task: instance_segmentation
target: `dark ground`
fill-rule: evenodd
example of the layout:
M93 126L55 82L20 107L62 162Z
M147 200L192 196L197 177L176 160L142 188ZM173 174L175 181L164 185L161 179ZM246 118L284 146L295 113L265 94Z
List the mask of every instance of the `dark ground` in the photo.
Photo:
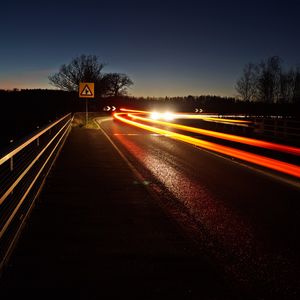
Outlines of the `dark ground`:
M91 129L73 128L49 178L11 260L10 264L0 282L1 294L4 296L25 288L35 289L42 288L50 289L49 293L43 293L43 298L52 294L54 289L69 293L72 297L86 299L128 298L137 297L141 299L246 299L242 294L223 278L216 266L183 233L154 201L143 185L137 184L132 172L126 164L99 130ZM24 296L34 297L37 293L22 290Z

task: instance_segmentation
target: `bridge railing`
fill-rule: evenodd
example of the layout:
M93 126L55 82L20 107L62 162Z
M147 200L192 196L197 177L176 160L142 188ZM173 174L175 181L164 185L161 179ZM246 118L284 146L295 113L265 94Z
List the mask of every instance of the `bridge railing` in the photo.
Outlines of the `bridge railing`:
M18 238L27 218L35 204L35 200L39 193L54 161L68 134L71 126L72 118L71 114L68 114L39 131L17 145L9 149L6 153L0 154L0 271L3 269Z
M300 122L295 120L279 118L258 118L254 120L255 126L255 132L261 134L275 137L280 138L282 138L294 140L299 140L300 134Z

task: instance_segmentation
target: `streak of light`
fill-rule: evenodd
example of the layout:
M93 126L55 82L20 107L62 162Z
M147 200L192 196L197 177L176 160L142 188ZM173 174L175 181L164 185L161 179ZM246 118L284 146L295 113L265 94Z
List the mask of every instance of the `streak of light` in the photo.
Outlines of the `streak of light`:
M242 124L251 124L252 122L253 121L244 120L240 120L224 118L217 115L205 114L187 114L177 113L175 116L176 119L200 119L206 121L210 121L222 123ZM241 116L236 116L239 117L243 117Z
M211 122L225 124L229 124L242 127L249 127L249 124L253 123L251 122L253 121L237 120L228 119L218 118L203 118L202 120L207 122Z
M207 118L203 118L206 120L219 122L219 121L223 122L227 123L225 122L232 123L252 123L252 121L242 120L227 119L223 118L219 117L221 118L205 117Z
M300 178L300 167L292 164L259 155L225 146L210 142L201 140L196 138L177 133L147 125L131 120L124 118L124 113L115 113L114 116L117 119L123 122L139 128L164 135L168 135L170 138L182 141L206 149L223 154L249 162L258 165L277 171Z
M166 122L138 116L131 114L128 115L131 117L143 121L157 124L174 128L186 131L200 134L217 138L230 141L236 142L253 146L268 149L286 153L295 155L300 156L300 148L289 146L279 144L250 138L229 134L208 130L187 126L174 123Z
M134 110L130 109L120 108L120 111L126 112L141 113L147 114L150 112L138 110Z
M239 123L248 124L252 123L252 121L244 120L237 120L220 117L219 115L215 114L195 114L177 113L173 113L173 114L172 118L177 119L201 119L209 121L219 122L232 123ZM130 112L134 113L147 114L153 114L153 112L144 111L140 110L135 110L123 108L119 110L125 112L131 113ZM242 118L246 116L240 115L236 116L230 116L233 117L237 117ZM158 116L159 114L160 113L156 112Z

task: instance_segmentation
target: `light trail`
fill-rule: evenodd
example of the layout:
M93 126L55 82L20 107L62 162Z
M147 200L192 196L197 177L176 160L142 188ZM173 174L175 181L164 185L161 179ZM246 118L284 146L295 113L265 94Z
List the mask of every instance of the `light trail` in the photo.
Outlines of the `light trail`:
M130 109L120 108L120 111L126 112L130 113L128 112L136 113L140 113L147 114L150 112L138 110L134 110Z
M214 114L184 114L180 113L175 115L175 119L199 119L205 121L220 123L231 124L241 126L247 126L254 122L247 120L239 120L224 118Z
M202 140L192 137L177 133L167 130L143 124L136 121L130 120L123 116L128 114L124 113L114 113L114 117L118 120L136 127L141 128L145 130L163 135L168 135L168 137L188 143L206 149L223 154L249 162L258 165L277 171L300 178L300 167L292 164L277 160L260 155L233 148Z
M252 121L244 120L237 120L219 117L217 114L196 114L178 113L174 113L174 119L200 119L206 121L210 121L222 123L231 123L235 125L239 124L243 125L252 123ZM121 108L120 111L131 113L147 114L148 115L154 112L128 109L124 108ZM238 117L242 117L244 116L240 116Z
M230 124L237 126L239 126L248 127L252 122L253 121L239 120L228 119L220 118L214 118L208 117L201 120L206 121L217 123Z
M178 129L186 131L200 134L217 138L230 141L236 142L253 146L286 153L295 155L300 156L300 148L289 146L279 144L260 140L229 134L208 130L187 126L174 123L166 122L138 116L131 114L127 114L134 119L137 119L142 121L149 122Z

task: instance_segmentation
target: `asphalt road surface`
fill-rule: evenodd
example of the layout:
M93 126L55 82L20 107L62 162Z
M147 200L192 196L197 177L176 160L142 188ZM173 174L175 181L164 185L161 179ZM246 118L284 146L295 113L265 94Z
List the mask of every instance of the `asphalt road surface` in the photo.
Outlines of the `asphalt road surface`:
M299 260L300 246L298 230L300 226L300 186L290 184L277 174L256 168L230 158L218 155L184 143L170 139L166 136L157 135L110 119L99 119L98 124L124 156L130 166L134 168L140 175L141 180L135 183L146 185L153 196L185 233L197 242L198 246L220 267L225 274L239 285L255 294L258 299L299 299L300 279L300 265Z

